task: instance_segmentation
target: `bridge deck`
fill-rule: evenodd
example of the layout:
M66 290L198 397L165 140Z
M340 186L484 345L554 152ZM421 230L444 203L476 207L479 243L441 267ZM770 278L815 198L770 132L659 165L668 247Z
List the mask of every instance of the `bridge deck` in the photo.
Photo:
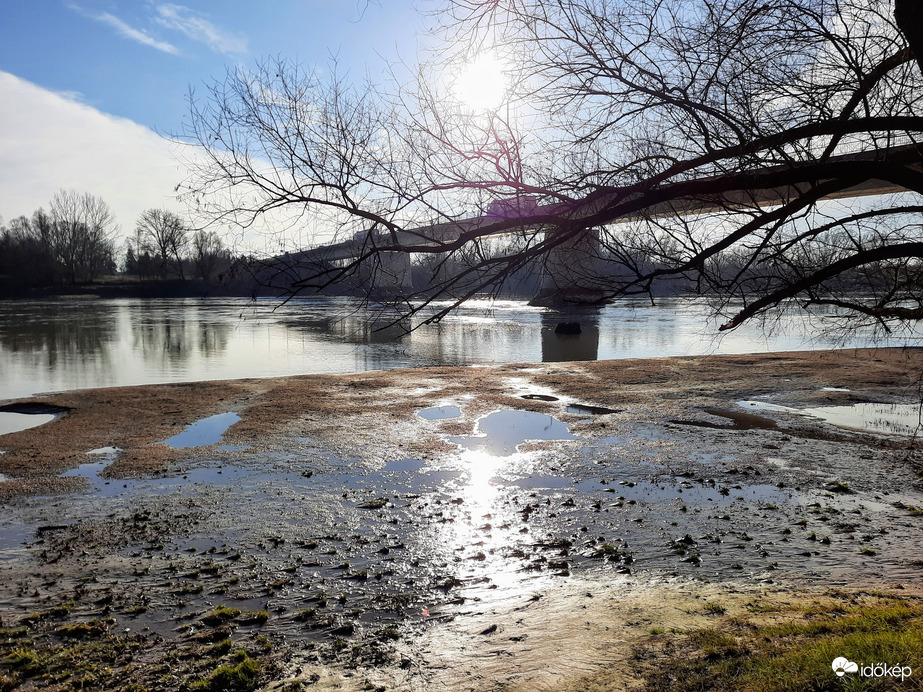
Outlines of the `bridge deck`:
M475 230L485 237L507 235L530 227L541 228L540 218L564 214L574 218L589 217L603 210L616 197L614 192L612 198L600 197L593 202L574 205L570 210L562 210L562 204L538 206L527 216L522 216L523 224L511 228L510 221L516 219L497 215L486 215L414 228L396 234L399 246L437 245L456 240L462 233ZM724 192L717 196L682 196L664 202L647 205L634 212L608 219L605 224L630 222L642 218L659 218L692 214L702 214L733 208L751 208L755 206L774 206L803 194L825 180L804 183L752 189L738 189ZM829 158L829 162L885 160L889 163L907 166L919 172L923 171L923 149L914 143L884 150L843 154ZM375 247L376 238L363 237L311 249L289 256L307 262L324 262L353 259ZM823 196L822 199L854 198L899 192L905 190L901 186L884 180L870 179L861 183ZM792 170L798 166L774 166L756 172L762 174ZM383 233L378 241L378 247L394 247L391 236ZM699 181L720 180L723 176L713 176ZM497 226L496 232L489 231L491 226Z

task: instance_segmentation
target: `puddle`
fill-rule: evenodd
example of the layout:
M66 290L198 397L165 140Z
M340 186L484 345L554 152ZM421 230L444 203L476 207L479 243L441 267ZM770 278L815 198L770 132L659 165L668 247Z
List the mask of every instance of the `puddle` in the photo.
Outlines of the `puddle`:
M510 485L525 489L557 489L570 488L574 486L574 481L571 479L557 476L547 475L531 476L514 481L508 484Z
M436 420L456 418L461 415L460 408L455 406L440 406L420 410L417 415L428 420Z
M921 426L921 410L919 404L889 404L865 402L846 406L826 406L801 409L756 401L740 401L737 405L752 410L763 410L793 413L821 419L835 426L885 434L902 435L909 436L915 434Z
M178 449L211 445L219 442L226 430L240 419L238 414L229 412L212 416L198 421L190 425L182 432L161 442L175 449Z
M526 394L519 397L526 400L534 400L550 402L557 401L560 399L555 396L543 394Z
M0 406L0 435L18 432L49 423L69 410L65 408L41 403L30 403L17 403Z
M382 469L383 472L411 472L418 471L425 467L425 462L415 459L403 459L387 463Z
M880 433L909 436L914 434L921 426L920 409L919 404L898 404L861 403L850 406L832 406L803 409L800 413L820 418L836 426L865 430Z
M582 404L571 404L566 407L566 412L570 413L579 414L603 415L619 413L620 409L613 409L605 407Z
M93 486L97 487L110 482L101 478L99 474L107 467L114 462L120 450L119 448L111 446L107 446L88 451L86 456L96 457L96 460L82 464L59 475L60 478L73 477L82 477L88 479Z
M104 455L108 456L115 455L121 450L119 448L111 446L107 446L91 450L86 453L89 455Z
M495 412L481 418L477 422L474 436L449 436L449 441L474 450L484 450L494 456L508 456L516 453L518 445L528 440L559 440L578 439L569 432L568 426L551 416L532 412L507 410Z
M62 478L71 477L81 477L95 480L99 478L99 473L107 467L112 462L108 460L106 461L84 463L75 468L61 474L58 476Z
M835 392L850 392L851 390L847 388L831 387L823 387L820 391Z
M3 435L21 431L49 423L57 417L52 414L29 414L5 412L0 412L0 435Z

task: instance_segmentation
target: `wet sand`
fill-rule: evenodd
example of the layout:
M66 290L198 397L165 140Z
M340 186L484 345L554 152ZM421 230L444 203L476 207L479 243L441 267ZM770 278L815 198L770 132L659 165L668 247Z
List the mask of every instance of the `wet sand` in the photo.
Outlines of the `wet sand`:
M94 685L115 690L129 673L152 689L171 689L206 676L230 654L201 655L225 636L259 662L258 684L298 678L321 688L456 689L562 689L607 672L610 688L638 682L644 670L631 653L649 641L652 622L682 629L714 615L698 605L720 597L729 617L751 599L813 599L830 589L886 588L916 595L923 587L918 556L923 458L906 437L843 429L791 410L812 406L920 403L923 350L885 349L464 368L445 368L89 390L29 399L67 411L50 424L0 437L0 498L3 502L0 614L2 627L19 633L10 646L52 651L62 643L61 627L93 621L124 649L100 659ZM477 436L477 418L501 409L548 415L568 425L572 439L524 442L515 453L493 458L475 446L467 451L451 440ZM241 416L216 445L175 449L161 443L197 420L226 411ZM417 412L436 406L458 406L458 417L425 420ZM226 619L208 617L222 603L241 611ZM781 408L750 410L737 404L745 399ZM576 402L606 408L610 413L571 409ZM61 672L48 662L48 685ZM87 456L100 448L118 448L109 454Z

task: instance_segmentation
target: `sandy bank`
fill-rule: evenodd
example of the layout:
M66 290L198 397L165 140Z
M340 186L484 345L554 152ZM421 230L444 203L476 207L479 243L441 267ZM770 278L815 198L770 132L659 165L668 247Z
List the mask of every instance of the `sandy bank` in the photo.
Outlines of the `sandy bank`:
M0 485L1 494L49 488L28 481L53 476L86 461L87 451L110 446L123 450L107 472L113 477L152 472L173 461L199 454L200 450L176 450L159 443L198 419L230 410L242 416L224 437L233 444L261 446L274 443L281 436L311 436L334 444L361 445L382 457L434 453L448 449L437 436L421 436L412 423L415 410L448 402L464 405L467 423L448 423L441 427L444 432L470 432L473 417L499 407L555 413L562 407L556 403L521 399L521 393L550 390L571 400L620 409L623 417L660 421L691 416L702 418L708 406L725 406L736 399L762 398L797 406L847 404L859 401L912 401L918 394L923 367L923 349L854 350L518 365L487 367L412 369L341 375L306 376L82 390L27 400L68 408L70 412L51 424L4 436L0 441L0 472L15 482Z

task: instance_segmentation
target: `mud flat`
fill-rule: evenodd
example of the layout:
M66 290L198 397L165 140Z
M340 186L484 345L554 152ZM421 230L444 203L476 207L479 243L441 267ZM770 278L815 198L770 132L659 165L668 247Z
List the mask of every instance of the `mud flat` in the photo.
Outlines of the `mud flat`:
M59 411L51 422L0 436L0 689L136 689L572 689L671 688L664 661L740 658L760 648L744 635L765 626L808 627L814 618L837 617L841 626L861 607L899 609L918 632L923 575L919 539L923 521L923 457L917 449L923 351L890 349L393 371L77 391L11 403L17 411Z

